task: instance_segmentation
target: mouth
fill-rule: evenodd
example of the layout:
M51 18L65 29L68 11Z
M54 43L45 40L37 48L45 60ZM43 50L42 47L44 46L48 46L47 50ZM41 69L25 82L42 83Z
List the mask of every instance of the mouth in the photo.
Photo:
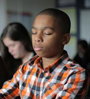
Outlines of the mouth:
M42 47L34 47L35 52L36 51L38 51L42 50Z
M16 55L11 55L14 57Z
M11 53L12 56L14 56L16 55Z

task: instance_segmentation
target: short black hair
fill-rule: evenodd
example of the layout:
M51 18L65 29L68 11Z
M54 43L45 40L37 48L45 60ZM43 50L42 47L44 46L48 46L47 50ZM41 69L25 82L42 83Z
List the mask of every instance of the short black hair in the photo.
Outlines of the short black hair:
M62 30L62 33L66 34L64 33L70 33L71 23L69 16L64 12L58 9L52 8L48 8L43 10L37 15L43 15L43 14L52 16L56 18L57 18L57 20Z

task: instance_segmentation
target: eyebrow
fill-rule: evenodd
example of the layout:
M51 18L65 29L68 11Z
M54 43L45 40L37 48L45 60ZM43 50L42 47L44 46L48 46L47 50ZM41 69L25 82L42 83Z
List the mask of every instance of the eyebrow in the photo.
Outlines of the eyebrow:
M44 27L44 31L45 29L49 29L54 30L54 28L50 27Z
M54 28L50 27L44 27L44 31L45 29L49 29L54 30ZM32 27L32 29L36 29L38 28Z

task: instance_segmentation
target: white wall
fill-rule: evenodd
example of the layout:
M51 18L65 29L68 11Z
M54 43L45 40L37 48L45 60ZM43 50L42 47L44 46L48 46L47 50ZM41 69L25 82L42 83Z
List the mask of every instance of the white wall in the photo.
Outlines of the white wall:
M6 25L6 0L0 0L0 36L1 34L3 29Z
M81 39L84 39L90 43L90 9L86 10L81 10L80 15L81 15L80 18L80 24L81 22L80 27L80 35Z
M20 12L18 11L27 11L33 13L33 15L35 15L40 11L45 8L51 7L55 7L55 0L7 0L7 9L9 10L16 11Z
M36 15L42 10L46 8L53 7L51 8L55 8L55 0L7 0L7 10L13 11L17 11L18 13L23 12L29 12L33 15L32 16L31 24L33 24L33 21ZM32 27L31 25L30 29Z

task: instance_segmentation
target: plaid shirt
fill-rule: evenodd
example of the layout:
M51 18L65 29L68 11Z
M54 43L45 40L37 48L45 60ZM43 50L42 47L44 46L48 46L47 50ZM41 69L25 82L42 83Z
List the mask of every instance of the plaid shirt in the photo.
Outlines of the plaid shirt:
M10 81L5 82L4 86L3 87L0 91L0 99L14 99L15 97L20 95L21 99L84 99L81 96L85 95L86 91L86 89L85 89L87 84L85 86L84 85L86 77L85 72L86 72L85 69L84 69L77 64L70 60L66 52L61 57L49 66L47 68L43 69L41 65L42 59L40 57L36 56L31 59L32 60L28 62L23 65L21 65ZM79 94L79 98L76 98L78 94ZM84 86L85 87L84 89L83 86Z

